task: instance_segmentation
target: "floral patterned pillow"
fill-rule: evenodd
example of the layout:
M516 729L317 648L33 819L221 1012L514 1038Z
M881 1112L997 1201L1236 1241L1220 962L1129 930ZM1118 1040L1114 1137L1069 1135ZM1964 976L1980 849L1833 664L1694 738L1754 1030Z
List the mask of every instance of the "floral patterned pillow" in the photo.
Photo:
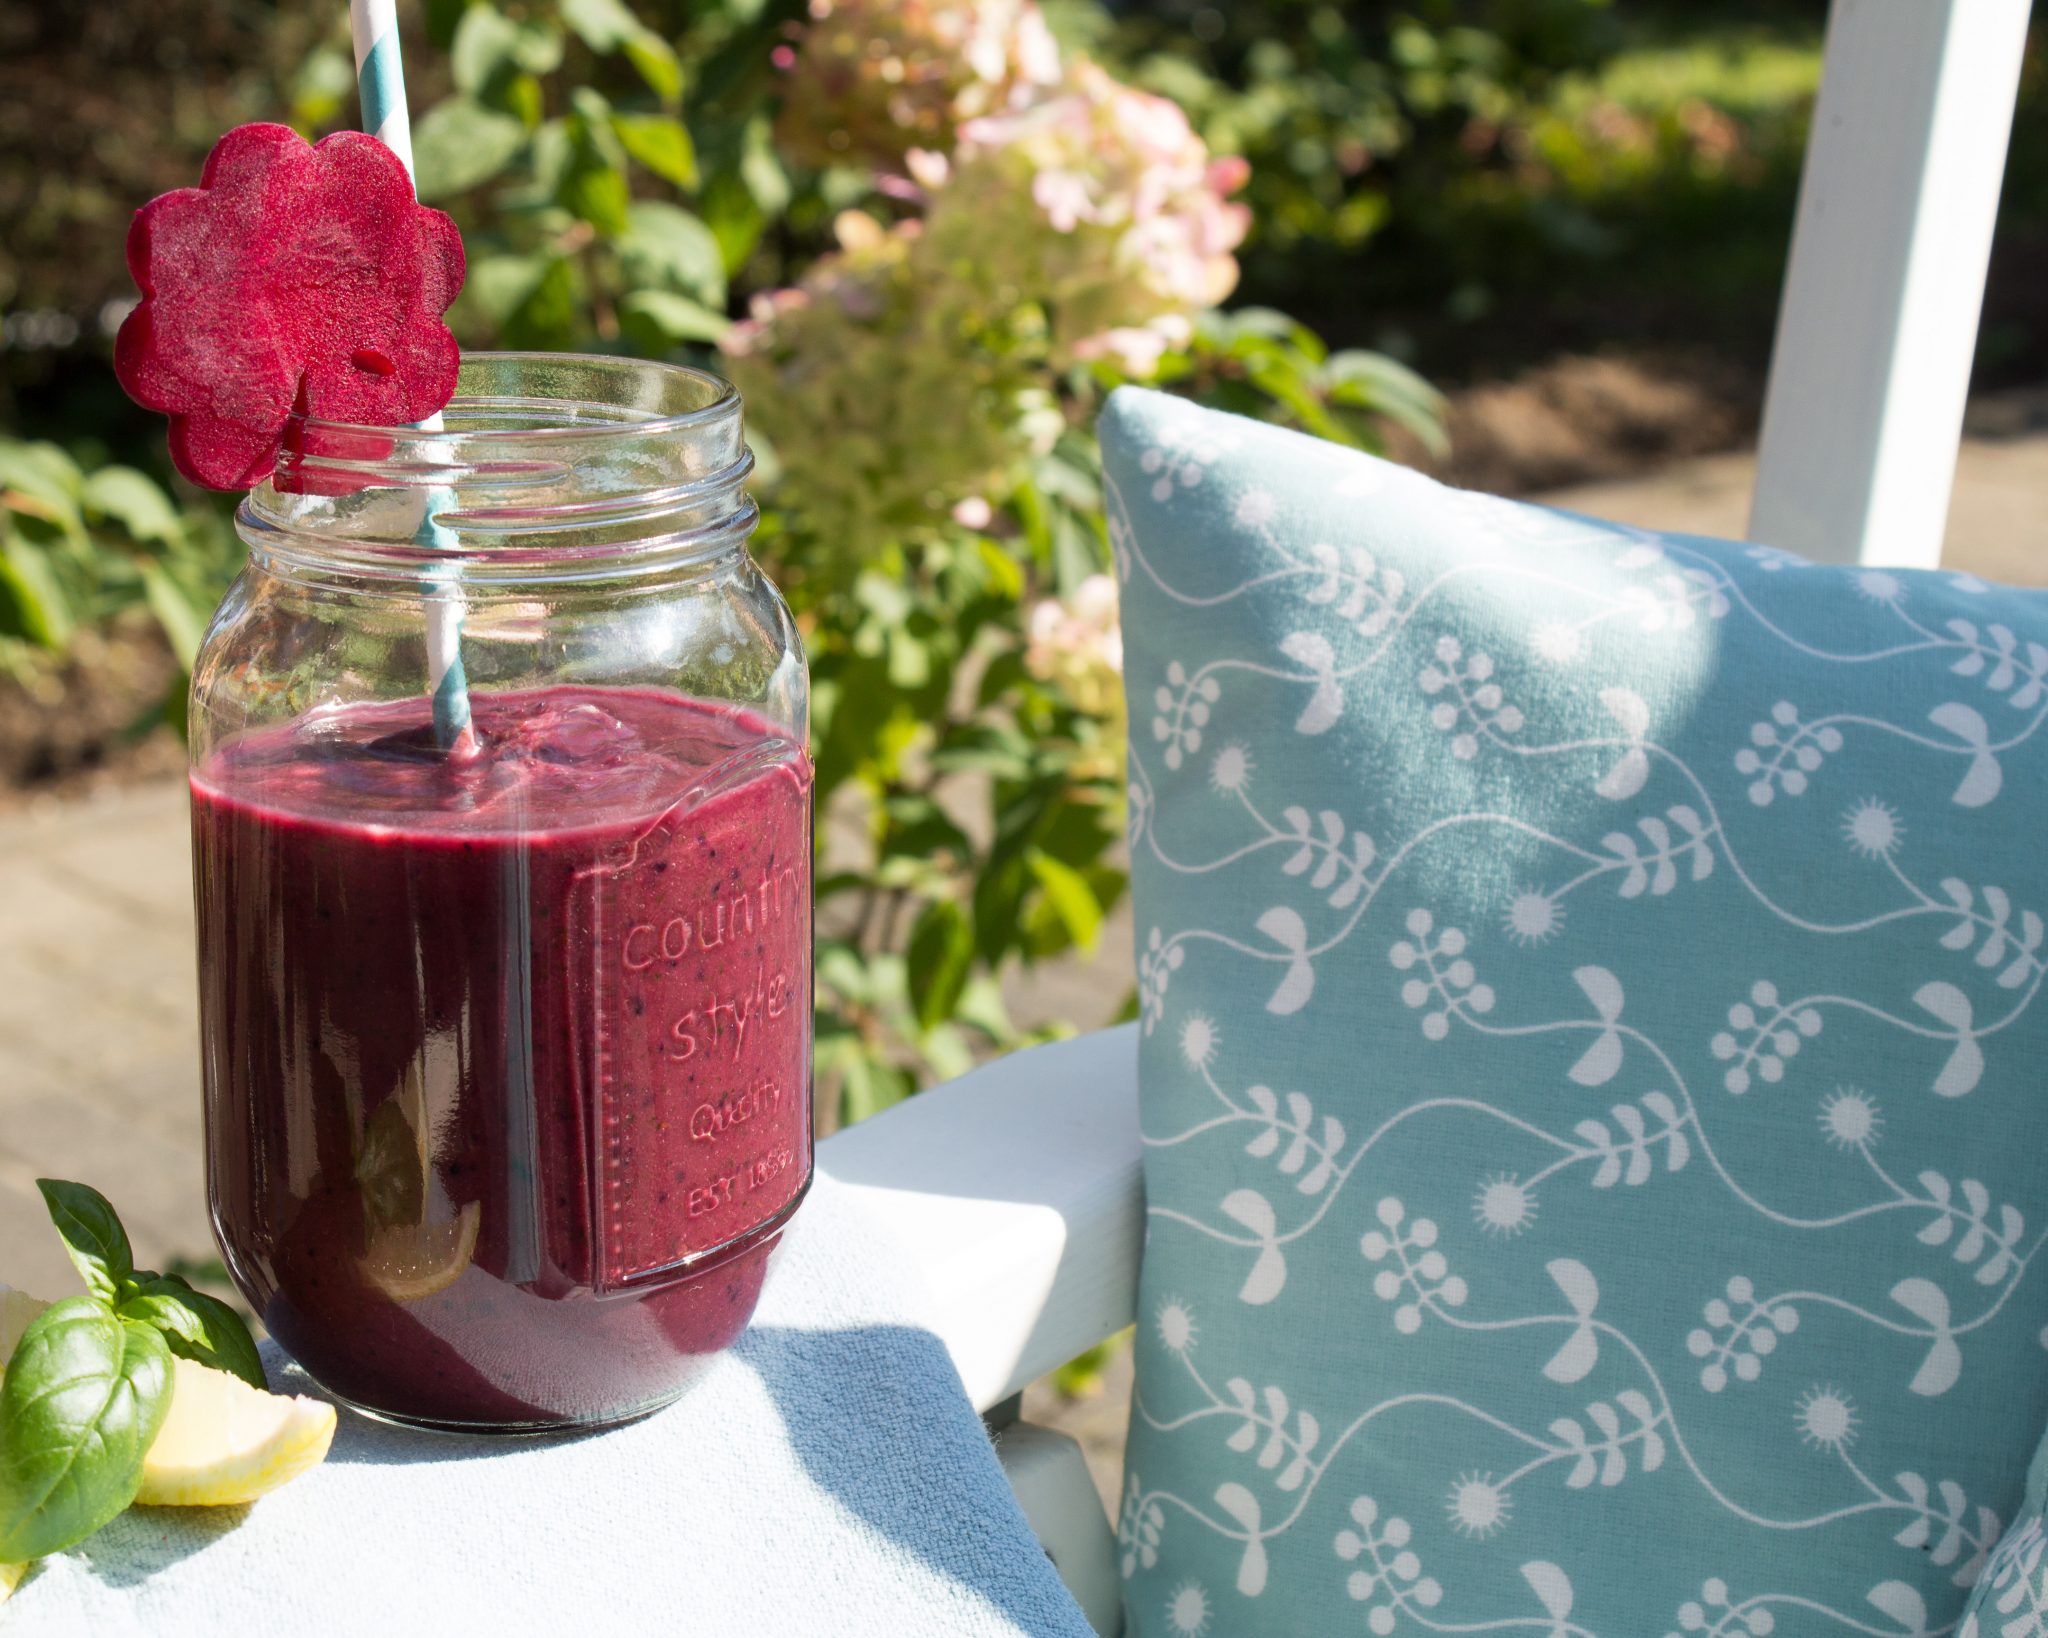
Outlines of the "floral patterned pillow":
M2044 1440L2030 1467L2020 1514L1987 1561L1958 1630L1958 1638L2048 1638L2048 1440Z
M1817 568L1773 550L1649 532L1466 493L1339 447L1126 389L1101 425L1125 639L1149 1223L1121 1561L1137 1635L1524 1632L1562 1638L1952 1633L2022 1495L2024 1461L2048 1414L2048 1272L2033 1274L2048 1223L2048 942L2048 598L1947 574ZM1980 1628L2007 1638L2006 1590L1987 1586ZM2013 1585L2038 1571L2028 1548L1998 1559Z

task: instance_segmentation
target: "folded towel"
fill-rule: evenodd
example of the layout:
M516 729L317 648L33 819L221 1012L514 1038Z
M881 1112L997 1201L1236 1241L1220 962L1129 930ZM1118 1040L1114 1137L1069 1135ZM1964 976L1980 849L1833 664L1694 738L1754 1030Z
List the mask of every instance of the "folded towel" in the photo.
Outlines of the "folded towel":
M397 1430L346 1412L323 1467L250 1509L133 1509L78 1548L42 1562L0 1615L0 1635L184 1638L363 1633L385 1638L634 1633L745 1638L797 1635L1088 1638L1089 1629L1029 1531L943 1345L915 1321L919 1295L888 1244L846 1192L823 1173L791 1229L751 1331L675 1407L622 1429L561 1439L459 1438ZM273 1351L266 1360L281 1391L321 1391Z

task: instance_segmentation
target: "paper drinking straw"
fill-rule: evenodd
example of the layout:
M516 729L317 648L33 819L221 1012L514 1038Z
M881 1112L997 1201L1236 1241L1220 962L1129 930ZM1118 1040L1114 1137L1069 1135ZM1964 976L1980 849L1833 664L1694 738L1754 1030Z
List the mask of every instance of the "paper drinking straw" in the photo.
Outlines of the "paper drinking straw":
M411 177L414 167L394 0L349 0L363 127L396 154ZM427 649L432 718L437 741L443 749L467 753L476 747L460 643L464 600L452 565L448 577L431 580L427 597ZM433 514L450 498L444 489L429 493L415 541L445 550L454 544ZM443 420L438 412L417 425L424 431L440 431Z

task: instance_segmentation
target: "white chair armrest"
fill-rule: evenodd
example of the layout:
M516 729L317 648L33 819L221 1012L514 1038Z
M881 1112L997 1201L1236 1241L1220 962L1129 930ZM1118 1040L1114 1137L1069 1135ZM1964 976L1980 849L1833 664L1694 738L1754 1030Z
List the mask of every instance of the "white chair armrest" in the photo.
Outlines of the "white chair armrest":
M819 1146L820 1169L861 1192L888 1230L916 1260L933 1305L929 1320L948 1347L976 1408L984 1410L1133 1321L1144 1211L1137 1106L1137 1026L1129 1025L1011 1054L839 1133Z

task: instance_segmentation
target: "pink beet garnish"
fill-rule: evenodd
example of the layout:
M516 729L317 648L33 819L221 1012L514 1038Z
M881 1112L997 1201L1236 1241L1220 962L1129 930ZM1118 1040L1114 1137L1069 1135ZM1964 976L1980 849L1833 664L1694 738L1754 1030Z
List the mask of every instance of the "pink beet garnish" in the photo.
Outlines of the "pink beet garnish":
M137 213L128 238L127 260L144 299L121 327L115 350L116 375L137 402L170 416L169 448L177 469L199 484L222 490L246 489L271 474L293 410L325 420L393 426L422 420L444 407L455 390L460 351L442 316L464 281L460 235L447 214L418 205L404 167L389 148L365 133L339 131L313 146L281 124L249 124L226 133L210 153L199 186L163 194Z

